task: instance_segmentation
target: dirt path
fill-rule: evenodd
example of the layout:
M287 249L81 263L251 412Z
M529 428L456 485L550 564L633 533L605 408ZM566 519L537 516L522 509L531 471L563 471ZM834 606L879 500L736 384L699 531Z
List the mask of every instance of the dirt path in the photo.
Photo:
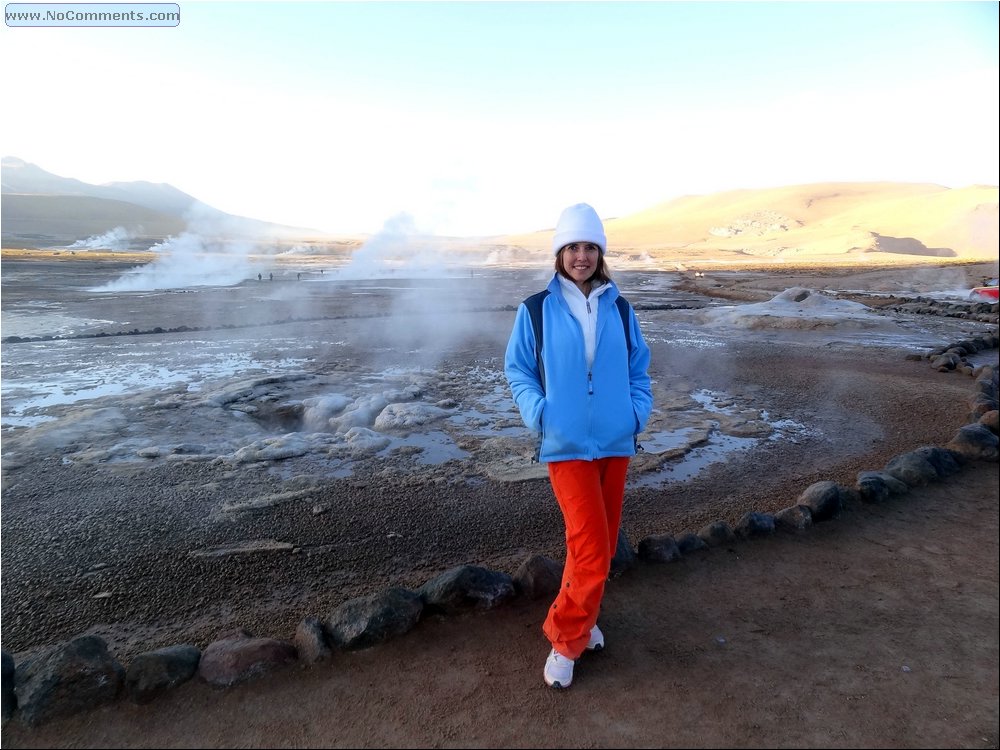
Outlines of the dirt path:
M545 688L540 677L546 649L539 627L547 602L522 602L490 613L427 620L407 636L367 651L336 655L331 665L285 672L220 692L194 680L171 695L141 708L126 702L30 730L13 719L2 732L3 747L623 747L998 747L998 465L974 464L943 483L916 490L878 506L862 506L797 536L785 534L714 549L666 566L641 565L610 584L602 622L609 648L580 662L573 687L563 692Z

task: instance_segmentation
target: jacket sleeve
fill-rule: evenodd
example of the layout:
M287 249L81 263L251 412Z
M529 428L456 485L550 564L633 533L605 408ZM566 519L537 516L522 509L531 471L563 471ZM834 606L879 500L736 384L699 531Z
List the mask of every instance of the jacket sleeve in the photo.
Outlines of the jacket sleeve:
M635 312L630 306L629 320L633 345L629 360L629 375L631 399L637 420L637 434L642 432L645 428L652 410L652 397L651 382L648 372L651 357L649 348L643 338Z
M505 358L505 375L510 386L514 400L517 405L525 425L536 432L541 432L541 417L544 405L544 395L535 354L535 339L530 317L525 305L521 304L518 308L512 332L507 346Z

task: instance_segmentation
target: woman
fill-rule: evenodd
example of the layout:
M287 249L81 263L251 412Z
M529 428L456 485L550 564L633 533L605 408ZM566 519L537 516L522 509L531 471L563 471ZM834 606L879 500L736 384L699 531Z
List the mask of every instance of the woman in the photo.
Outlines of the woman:
M596 623L618 537L629 458L635 453L637 435L644 429L653 405L648 369L650 354L631 306L619 301L619 290L611 280L605 262L606 240L603 224L593 208L583 203L567 207L561 214L552 242L556 271L545 292L520 304L506 352L505 373L525 425L540 433L539 461L547 462L551 485L565 520L567 553L560 590L549 611L542 630L552 645L543 673L547 685L563 689L571 685L575 661L584 651L604 648L604 637Z

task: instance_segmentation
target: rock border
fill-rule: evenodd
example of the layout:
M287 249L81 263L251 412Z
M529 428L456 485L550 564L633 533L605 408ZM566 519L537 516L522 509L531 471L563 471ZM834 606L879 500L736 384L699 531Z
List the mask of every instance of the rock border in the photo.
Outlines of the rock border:
M562 564L538 553L525 559L513 576L476 565L460 565L433 577L414 591L398 588L344 602L323 619L311 616L301 620L291 641L254 635L243 629L225 632L203 650L186 643L137 654L125 668L109 651L107 643L97 635L80 635L15 664L14 656L3 650L0 698L3 724L15 716L30 728L126 698L137 704L147 703L196 677L221 689L264 675L293 663L314 665L330 661L334 650L346 651L372 647L413 630L426 614L450 615L499 607L519 596L534 599L554 596L560 585ZM936 372L957 372L974 377L975 388L967 403L969 421L943 446L923 446L893 458L880 470L858 472L855 486L847 487L832 481L817 481L805 489L792 505L775 513L748 512L732 527L723 519L677 536L654 534L644 537L634 549L624 529L620 529L617 550L610 569L612 580L638 564L671 564L692 553L780 532L801 533L816 523L832 520L856 503L880 503L957 473L968 461L998 461L998 369L991 365L974 366L967 360L971 354L998 348L998 334L985 334L962 340L907 359L926 360Z

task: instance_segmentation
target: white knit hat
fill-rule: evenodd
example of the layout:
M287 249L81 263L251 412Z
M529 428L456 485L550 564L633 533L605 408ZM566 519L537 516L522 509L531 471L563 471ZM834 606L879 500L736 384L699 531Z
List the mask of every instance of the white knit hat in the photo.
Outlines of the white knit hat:
M606 238L602 222L594 209L586 203L578 203L563 210L558 221L552 243L553 252L556 256L564 246L576 242L589 242L599 246L602 256L606 250Z

